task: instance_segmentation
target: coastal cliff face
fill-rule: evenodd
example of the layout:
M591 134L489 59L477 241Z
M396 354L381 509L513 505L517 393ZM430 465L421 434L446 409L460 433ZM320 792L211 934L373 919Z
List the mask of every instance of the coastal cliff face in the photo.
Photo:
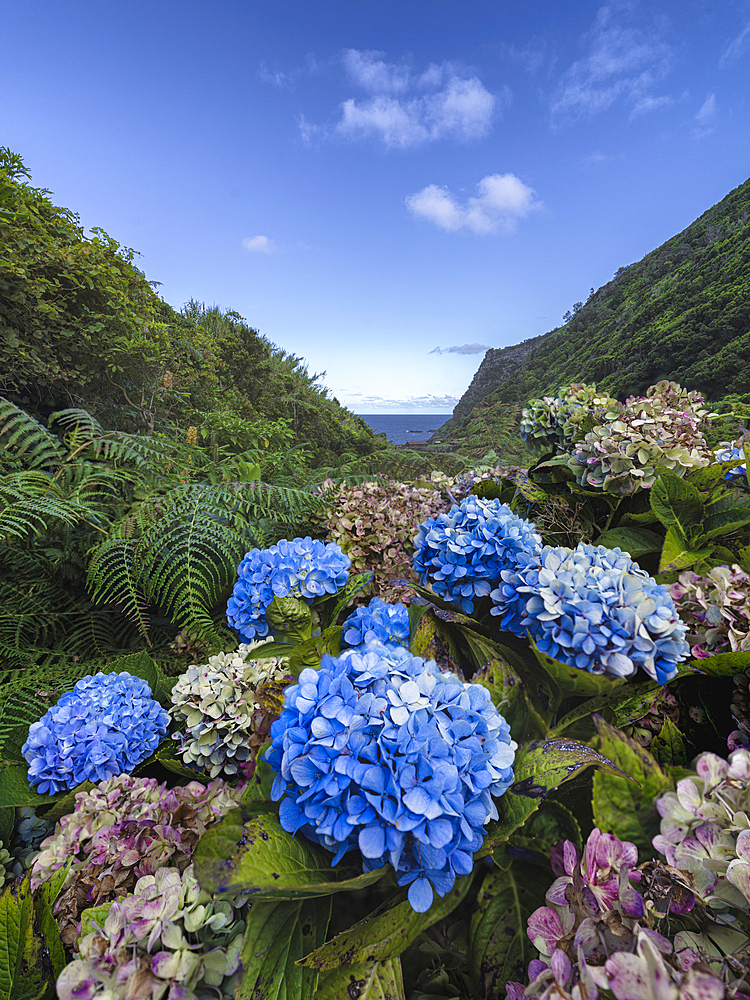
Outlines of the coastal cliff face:
M694 221L690 226L636 263L621 267L613 279L591 294L585 304L579 304L563 326L514 346L488 350L470 385L455 407L453 417L432 438L447 443L481 411L483 422L493 405L525 405L529 399L552 393L572 382L596 383L599 388L620 399L645 393L648 386L664 378L671 378L717 402L728 394L750 394L750 179Z
M453 412L453 421L463 422L475 405L497 390L523 367L529 354L533 352L546 335L526 340L520 344L498 349L488 349L470 385L459 401Z

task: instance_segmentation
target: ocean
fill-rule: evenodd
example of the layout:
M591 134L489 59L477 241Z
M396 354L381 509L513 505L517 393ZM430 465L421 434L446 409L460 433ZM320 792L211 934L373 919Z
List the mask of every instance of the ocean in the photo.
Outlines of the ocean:
M403 444L415 441L425 441L453 415L451 414L358 414L376 433L385 432L388 440L395 444Z

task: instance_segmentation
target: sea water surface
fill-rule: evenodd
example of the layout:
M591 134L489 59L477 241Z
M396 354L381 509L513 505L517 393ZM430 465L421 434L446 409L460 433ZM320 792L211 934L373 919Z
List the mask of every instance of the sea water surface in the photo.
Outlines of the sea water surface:
M403 444L416 441L425 441L453 415L451 413L443 414L413 414L359 414L376 433L385 432L389 441L395 444Z

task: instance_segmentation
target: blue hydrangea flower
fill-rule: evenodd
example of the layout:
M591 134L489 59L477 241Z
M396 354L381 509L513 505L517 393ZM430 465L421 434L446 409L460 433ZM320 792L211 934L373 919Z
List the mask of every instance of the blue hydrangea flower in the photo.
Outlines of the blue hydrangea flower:
M724 477L731 485L742 486L747 486L747 481L746 464L744 448L737 443L722 443L714 453L717 462L727 462L735 460L742 463L735 468L728 471Z
M255 548L246 554L238 568L238 578L227 606L227 617L230 627L239 630L241 642L248 642L267 635L270 630L264 614L274 597L294 597L311 603L316 597L337 592L346 583L351 562L336 543L325 544L309 537L283 540L265 550Z
M498 500L486 500L470 495L459 505L454 505L448 513L442 513L422 523L414 539L415 549L413 564L423 584L430 583L435 593L447 601L459 605L469 615L474 611L474 599L488 596L500 581L502 570L512 570L531 553L541 551L542 540L533 523L523 519Z
M373 640L359 647L347 649L339 657L323 656L320 669L305 668L297 684L287 689L285 709L271 728L272 744L266 757L276 774L271 796L280 801L280 822L289 833L301 832L334 853L333 865L351 849L360 848L365 872L391 862L400 885L409 885L408 899L418 913L430 908L434 890L442 896L452 888L456 876L471 872L474 852L481 846L486 822L498 816L493 797L503 794L513 780L514 744L508 727L482 685L461 682L455 675L440 672L435 663L412 655L403 646Z
M153 698L148 682L126 673L100 673L79 680L38 722L31 725L22 753L29 765L29 781L44 795L75 787L85 781L98 782L123 773L131 773L137 764L149 757L167 731L170 717Z
M383 643L394 642L408 647L410 634L408 612L407 606L401 603L390 604L375 596L367 606L358 608L343 622L343 641L348 645L353 647L376 639Z
M659 585L622 550L581 543L574 549L547 546L515 571L503 571L501 584L490 596L499 605L491 610L494 615L504 614L502 626L520 636L527 631L542 650L560 661L593 673L605 673L614 677L629 676L640 666L659 683L664 683L676 674L677 663L689 656L690 648L686 640L687 625L681 621L666 587Z

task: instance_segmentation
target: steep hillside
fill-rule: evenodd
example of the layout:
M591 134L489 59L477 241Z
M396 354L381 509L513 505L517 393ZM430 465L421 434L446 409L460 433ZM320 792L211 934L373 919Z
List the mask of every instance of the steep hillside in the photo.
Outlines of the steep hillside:
M649 385L667 376L702 392L714 401L730 393L750 392L750 183L749 179L680 233L638 262L619 269L614 279L595 292L564 326L518 345L488 351L471 384L455 408L453 418L435 436L444 440L461 431L476 404L521 403L574 381L594 382L618 398L643 393Z

